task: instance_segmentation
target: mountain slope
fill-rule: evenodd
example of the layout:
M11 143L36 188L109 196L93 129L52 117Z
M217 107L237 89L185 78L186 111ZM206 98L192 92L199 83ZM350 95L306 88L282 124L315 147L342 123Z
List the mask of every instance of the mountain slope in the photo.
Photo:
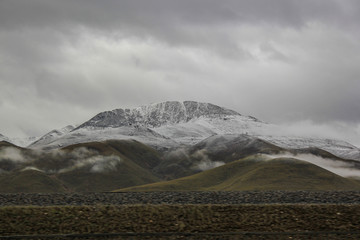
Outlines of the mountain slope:
M167 179L172 179L191 175L203 171L252 155L261 153L266 154L276 154L287 151L270 143L254 137L242 134L244 135L215 135L208 138L193 146L181 148L165 153L164 160L153 170Z
M162 182L135 187L126 188L117 191L201 191L205 190L220 191L235 191L258 190L360 190L360 182L353 180L344 178L317 166L307 162L291 158L279 158L271 160L265 159L259 155L229 163L219 167L190 176L165 182Z
M75 129L75 126L70 125L58 130L53 130L49 132L30 144L29 147L35 147L40 145L41 146L49 144L53 141L70 132L74 129Z
M271 136L268 135L264 136L259 136L259 137L276 145L283 148L290 149L295 149L316 147L317 148L322 149L342 158L360 160L360 149L351 144L344 141L331 139L311 138L300 137L292 136Z
M214 116L239 116L240 114L234 111L223 108L212 104L195 102L191 101L179 102L174 101L172 102L168 101L168 102L153 104L132 109L118 109L100 113L88 121L79 126L77 129L88 127L98 128L111 127L113 128L127 126L131 126L135 125L149 127L153 128L169 124L177 124L183 122L187 122L193 119L203 116L213 117Z
M167 149L179 145L174 141L165 137L148 128L136 126L123 126L125 127L111 128L99 128L93 129L83 128L75 130L63 135L56 138L47 139L50 141L39 141L32 144L28 147L35 149L47 149L47 150L65 147L71 145L80 143L95 142L100 142L110 140L135 140L159 149L163 148Z
M5 136L1 134L0 135L0 141L6 141L18 146L22 147L26 147L27 146L36 140L36 137L25 137L21 138L21 137L10 138Z

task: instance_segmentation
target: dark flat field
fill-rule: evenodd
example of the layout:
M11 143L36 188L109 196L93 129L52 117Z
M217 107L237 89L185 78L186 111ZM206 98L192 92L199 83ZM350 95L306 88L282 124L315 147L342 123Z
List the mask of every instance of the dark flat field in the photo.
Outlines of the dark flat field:
M116 193L78 194L0 194L0 239L360 239L360 192L277 192L200 192Z
M34 194L30 193L18 194L0 194L0 206L19 205L51 206L56 205L87 205L102 204L111 205L134 204L300 204L360 204L360 191L322 191L318 192L310 191L266 191L222 192L217 192L131 192L109 193L58 193Z

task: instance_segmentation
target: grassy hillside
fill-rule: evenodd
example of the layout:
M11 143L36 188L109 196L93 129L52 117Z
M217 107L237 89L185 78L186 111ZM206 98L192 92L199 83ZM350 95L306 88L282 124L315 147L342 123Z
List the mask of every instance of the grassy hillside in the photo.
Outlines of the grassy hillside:
M97 158L96 161L101 161L107 157L119 159L119 163L115 165L110 162L110 166L105 166L104 171L91 171L91 164L68 171L57 174L58 178L62 180L68 187L75 191L93 192L104 191L109 191L119 187L134 186L161 181L160 179L151 172L151 167L159 162L160 158L154 150L136 141L114 140L109 141L86 143L73 145L66 148L67 151L75 151L78 149L85 148L88 150L93 150L99 154L100 158ZM111 169L106 169L106 167L111 167Z
M75 150L73 149L84 147L88 149L97 151L103 155L109 155L114 154L131 159L135 163L140 166L146 169L151 169L158 165L161 161L161 157L159 153L155 150L146 145L134 140L109 140L102 142L98 142L82 143L73 145L63 148L63 150Z
M271 160L264 160L262 157L254 156L240 160L206 171L190 176L178 179L135 187L121 189L118 191L200 191L205 190L228 191L257 190L360 190L360 185L358 181L353 180L341 177L326 170L310 163L290 158L279 158Z
M111 171L101 172L93 172L89 171L88 167L85 167L62 173L57 174L58 178L64 182L64 184L74 191L85 192L95 192L110 191L115 188L141 185L143 184L157 182L161 180L154 175L148 170L142 168L130 160L126 158L121 158L121 162L115 169Z
M41 172L34 170L26 170L24 171L14 172L7 174L0 174L0 192L5 193L14 193L18 192L29 193L41 193L62 192L66 192L67 190L65 186L56 177L47 175Z

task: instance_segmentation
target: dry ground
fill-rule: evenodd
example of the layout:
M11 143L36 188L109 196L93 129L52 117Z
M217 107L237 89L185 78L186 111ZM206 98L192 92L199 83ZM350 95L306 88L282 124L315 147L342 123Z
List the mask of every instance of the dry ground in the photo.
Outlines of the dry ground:
M49 206L45 207L33 206L9 206L0 208L0 239L11 239L6 236L25 235L35 235L123 233L129 233L128 235L107 237L99 235L96 239L230 239L360 239L360 205L356 204L348 205L316 204L243 204L241 205L103 205L81 206ZM52 239L74 239L74 236L59 236ZM97 236L90 237L86 236L78 236L78 239L93 239ZM33 239L46 239L44 236ZM155 233L161 233L162 235L151 235ZM133 233L140 234L137 238Z

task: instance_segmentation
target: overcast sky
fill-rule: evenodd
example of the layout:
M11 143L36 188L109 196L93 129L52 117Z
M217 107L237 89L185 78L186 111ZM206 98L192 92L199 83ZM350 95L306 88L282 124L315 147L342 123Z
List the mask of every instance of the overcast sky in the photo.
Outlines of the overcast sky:
M0 133L10 137L17 136L42 135L53 129L76 123L82 123L101 111L142 105L169 100L192 100L211 103L233 109L245 115L252 115L264 121L281 124L297 131L317 132L326 136L342 138L360 146L360 1L356 0L104 0L0 0Z

